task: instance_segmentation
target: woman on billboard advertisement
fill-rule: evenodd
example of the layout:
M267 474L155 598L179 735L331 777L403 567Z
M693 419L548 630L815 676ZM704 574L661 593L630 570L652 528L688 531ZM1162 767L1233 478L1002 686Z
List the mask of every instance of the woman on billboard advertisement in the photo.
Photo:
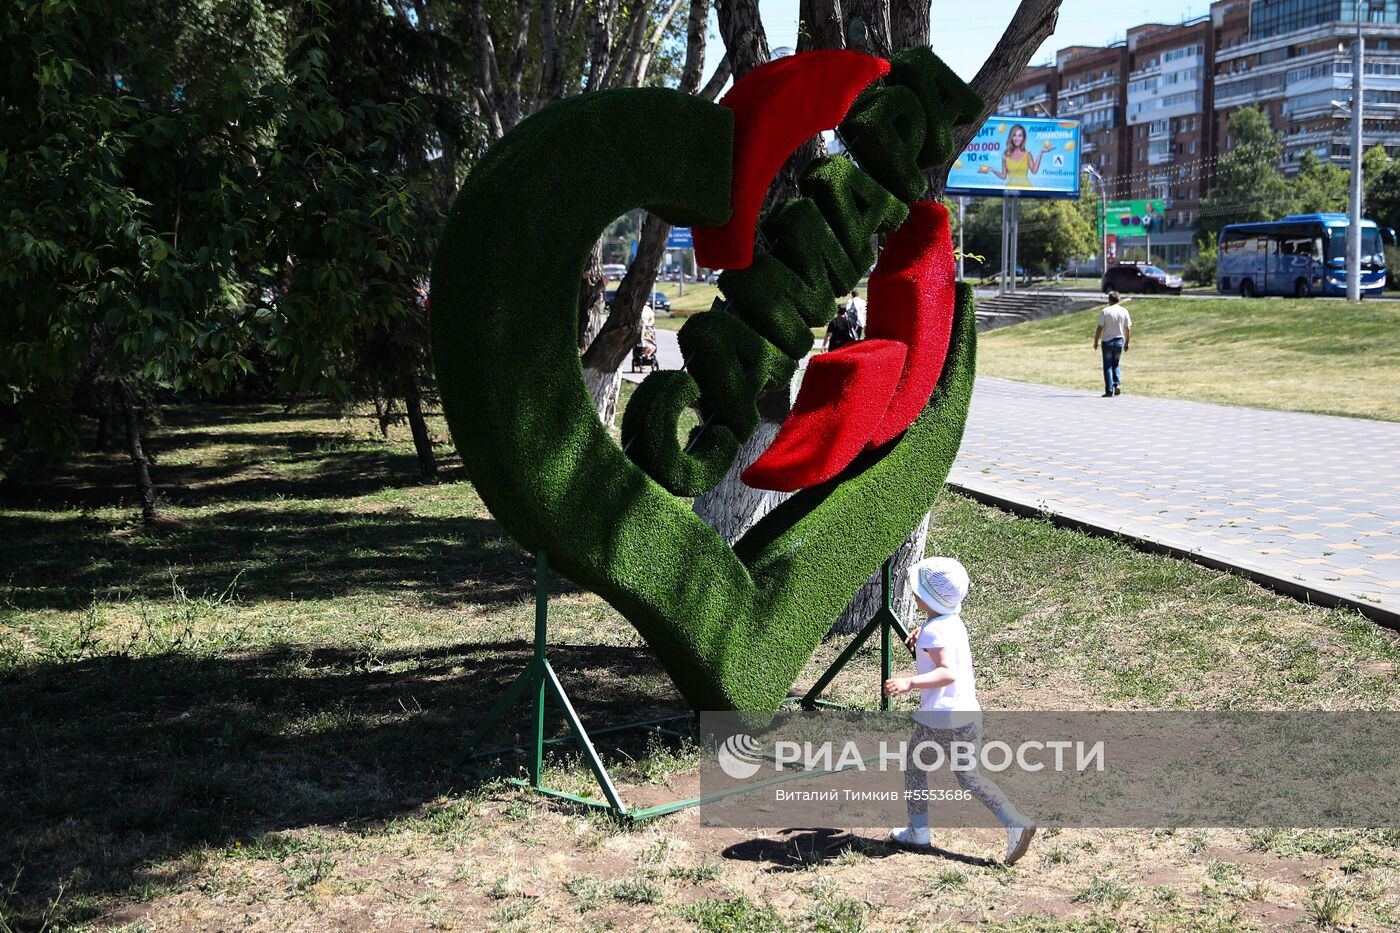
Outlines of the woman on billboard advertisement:
M1010 188L1033 188L1030 176L1040 171L1041 154L1031 153L1027 146L1027 131L1023 125L1015 124L1011 128L1002 150L1002 166L1000 170L987 166L983 167L983 171L988 171L1007 183ZM1043 144L1046 151L1051 148L1052 144L1047 141Z

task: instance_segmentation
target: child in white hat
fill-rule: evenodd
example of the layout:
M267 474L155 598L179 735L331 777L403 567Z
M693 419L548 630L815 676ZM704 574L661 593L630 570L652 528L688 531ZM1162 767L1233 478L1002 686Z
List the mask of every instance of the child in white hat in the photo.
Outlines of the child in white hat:
M980 756L981 720L968 633L961 617L961 607L971 584L965 567L953 558L931 557L918 562L909 572L910 589L927 620L910 634L909 644L915 651L916 671L913 676L895 676L885 683L886 695L897 696L919 688L922 702L904 771L909 826L891 831L890 841L919 849L931 846L927 799L927 773L917 765L913 750L922 743L936 743L950 760L952 742L971 743L977 750L972 769L954 771L960 787L991 809L1008 833L1007 865L1016 863L1025 853L1037 829L1009 802L1000 788L976 768L975 761Z

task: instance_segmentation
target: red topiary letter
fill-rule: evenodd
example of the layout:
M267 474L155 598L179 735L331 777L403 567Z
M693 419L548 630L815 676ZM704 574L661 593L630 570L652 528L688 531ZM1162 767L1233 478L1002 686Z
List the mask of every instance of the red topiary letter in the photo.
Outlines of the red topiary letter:
M815 357L809 363L797 400L770 448L741 474L742 481L751 487L789 492L819 484L836 476L866 447L874 427L880 423L899 382L908 348L900 342L889 340L864 340Z
M955 265L947 210L937 202L925 201L912 205L908 218L898 230L888 236L878 264L869 281L868 338L896 340L907 345L908 351L895 395L871 438L871 445L882 445L905 431L926 404L940 376L948 348L955 305Z
M743 269L752 262L756 221L767 189L786 159L809 137L840 124L857 95L872 82L890 72L887 60L848 50L818 50L777 59L754 69L737 82L720 102L734 113L734 170L731 197L733 214L723 226L693 228L697 264L714 269Z

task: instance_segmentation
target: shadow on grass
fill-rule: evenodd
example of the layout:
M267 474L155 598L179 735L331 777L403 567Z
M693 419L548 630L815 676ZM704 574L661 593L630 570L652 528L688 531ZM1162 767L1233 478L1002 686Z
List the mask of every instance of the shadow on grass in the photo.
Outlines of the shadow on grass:
M834 828L791 828L779 831L776 837L755 838L729 846L721 854L727 859L760 863L773 872L800 872L839 858L849 851L868 858L882 858L911 851L901 846ZM997 864L993 860L957 853L935 846L919 851L928 856L977 867L991 867Z
M497 604L534 597L534 560L504 535L496 522L486 518L423 516L400 508L377 511L314 510L251 506L188 518L180 531L136 540L115 539L106 524L74 513L60 518L9 517L9 543L0 545L0 562L13 570L0 583L7 586L6 600L14 609L79 608L95 598L169 598L172 575L186 592L198 595L222 593L237 579L235 596L242 603L293 598L300 600L378 593L411 593L430 605ZM552 592L578 592L567 580L555 579Z
M353 650L270 649L239 656L104 657L63 665L40 665L0 678L0 911L18 929L36 928L58 889L67 891L58 912L63 922L80 922L102 913L96 899L109 893L139 900L180 881L184 869L156 869L202 846L247 847L267 833L315 825L376 825L408 814L442 795L469 792L483 780L452 765L464 741L529 657L528 642L507 641L464 645L381 658L371 667ZM593 726L671 712L647 680L656 663L645 647L557 646L551 653L560 671L588 670L588 676L564 675L572 695ZM627 762L645 754L645 737L619 733L612 760ZM495 739L511 740L531 728L522 707L496 731ZM13 881L17 886L6 911L3 894Z

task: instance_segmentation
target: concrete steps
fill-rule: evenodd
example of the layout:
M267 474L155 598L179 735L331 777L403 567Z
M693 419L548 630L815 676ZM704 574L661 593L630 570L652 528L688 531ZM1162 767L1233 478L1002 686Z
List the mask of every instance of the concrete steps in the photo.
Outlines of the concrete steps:
M1075 298L1046 290L1021 292L987 298L978 298L976 304L977 328L980 332L1053 316L1058 316L1098 305L1103 303L1093 299Z

